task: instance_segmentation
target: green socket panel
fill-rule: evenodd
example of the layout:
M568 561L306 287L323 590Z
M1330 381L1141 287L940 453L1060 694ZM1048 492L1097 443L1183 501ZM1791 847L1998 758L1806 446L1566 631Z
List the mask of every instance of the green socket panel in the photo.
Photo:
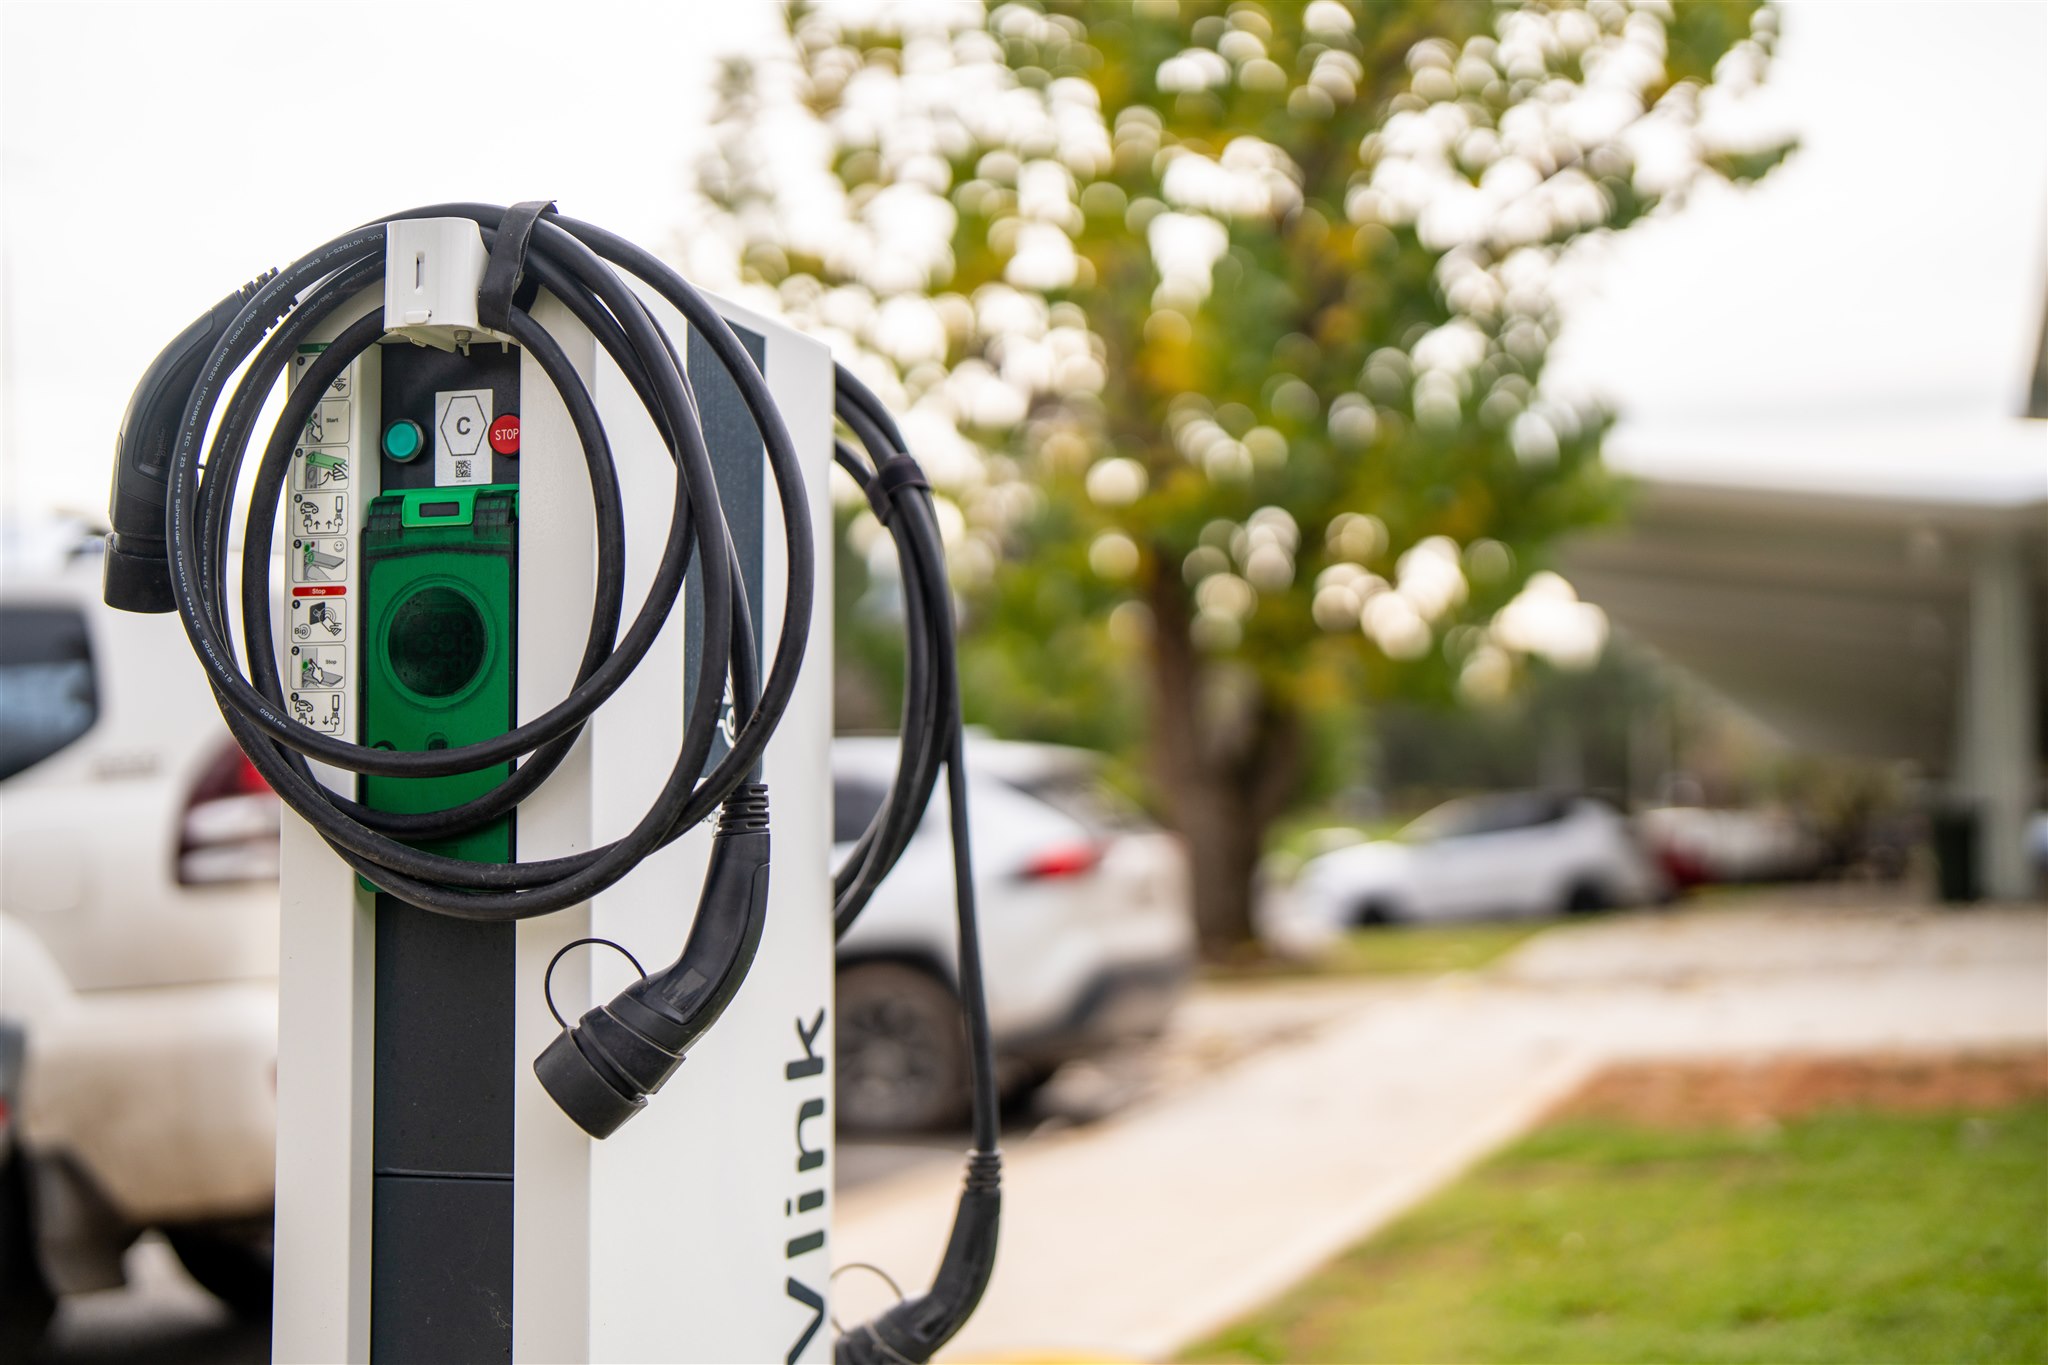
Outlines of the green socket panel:
M513 728L516 669L518 489L508 484L414 489L373 499L360 543L364 617L361 726L363 743L411 752L460 747L496 737ZM511 772L510 765L430 779L363 776L360 799L375 810L414 814L446 808L481 796ZM463 836L418 843L423 850L480 862L507 862L515 855L510 817Z

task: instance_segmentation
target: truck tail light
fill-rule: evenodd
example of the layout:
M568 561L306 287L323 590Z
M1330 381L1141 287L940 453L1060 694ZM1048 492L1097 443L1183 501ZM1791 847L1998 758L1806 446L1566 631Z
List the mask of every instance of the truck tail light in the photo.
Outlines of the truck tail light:
M1050 880L1081 875L1091 872L1101 863L1104 850L1100 845L1086 842L1057 844L1041 850L1030 857L1017 872L1017 879L1028 881Z
M187 797L182 816L176 880L182 885L209 885L277 878L279 867L280 802L238 746L229 741L203 771Z

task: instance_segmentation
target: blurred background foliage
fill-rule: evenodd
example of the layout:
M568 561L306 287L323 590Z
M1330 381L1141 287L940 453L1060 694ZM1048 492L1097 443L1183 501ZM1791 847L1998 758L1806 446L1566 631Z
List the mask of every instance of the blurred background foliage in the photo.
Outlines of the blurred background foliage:
M696 273L821 334L891 401L938 488L967 628L963 664L969 718L1007 736L1085 744L1117 755L1194 857L1196 917L1205 947L1219 954L1250 938L1253 877L1276 819L1359 780L1366 757L1403 751L1398 719L1374 737L1374 715L1395 703L1498 705L1533 671L1591 666L1605 646L1605 620L1544 567L1561 536L1617 516L1623 495L1597 458L1609 413L1554 401L1542 389L1543 362L1559 323L1549 284L1560 253L1582 235L1620 231L1707 177L1754 178L1788 150L1720 139L1715 116L1765 75L1777 14L1753 3L1518 5L1411 0L968 3L791 5L789 61L728 64L689 248ZM898 683L895 589L886 536L856 501L840 519L841 727L890 728Z

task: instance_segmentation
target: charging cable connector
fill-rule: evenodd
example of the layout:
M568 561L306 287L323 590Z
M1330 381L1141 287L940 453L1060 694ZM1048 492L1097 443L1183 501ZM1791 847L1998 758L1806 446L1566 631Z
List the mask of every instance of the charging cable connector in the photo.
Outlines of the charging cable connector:
M571 1119L593 1137L604 1139L635 1115L681 1065L689 1047L717 1020L745 977L758 948L765 919L769 882L770 839L766 785L748 782L723 802L696 920L681 955L668 968L633 983L607 1004L591 1009L565 1030L535 1059L534 1068L542 1086Z

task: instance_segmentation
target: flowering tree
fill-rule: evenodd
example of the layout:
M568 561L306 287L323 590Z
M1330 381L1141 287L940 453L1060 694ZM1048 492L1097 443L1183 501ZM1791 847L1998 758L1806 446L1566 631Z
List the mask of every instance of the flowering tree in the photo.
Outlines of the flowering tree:
M1265 834L1314 761L1313 716L1398 690L1488 699L1508 689L1528 652L1596 653L1604 623L1541 563L1558 536L1611 513L1615 492L1597 457L1606 415L1546 397L1541 368L1558 324L1551 281L1572 240L1625 227L1705 178L1760 175L1784 150L1724 146L1723 110L1763 76L1776 15L1745 0L1506 6L1439 0L1045 3L791 6L789 61L726 71L719 148L704 166L696 267L716 271L706 240L727 246L733 286L827 338L906 414L904 429L958 513L950 544L955 570L1021 686L1142 656L1148 763L1164 813L1189 842L1202 943L1222 952L1250 936L1252 881Z

